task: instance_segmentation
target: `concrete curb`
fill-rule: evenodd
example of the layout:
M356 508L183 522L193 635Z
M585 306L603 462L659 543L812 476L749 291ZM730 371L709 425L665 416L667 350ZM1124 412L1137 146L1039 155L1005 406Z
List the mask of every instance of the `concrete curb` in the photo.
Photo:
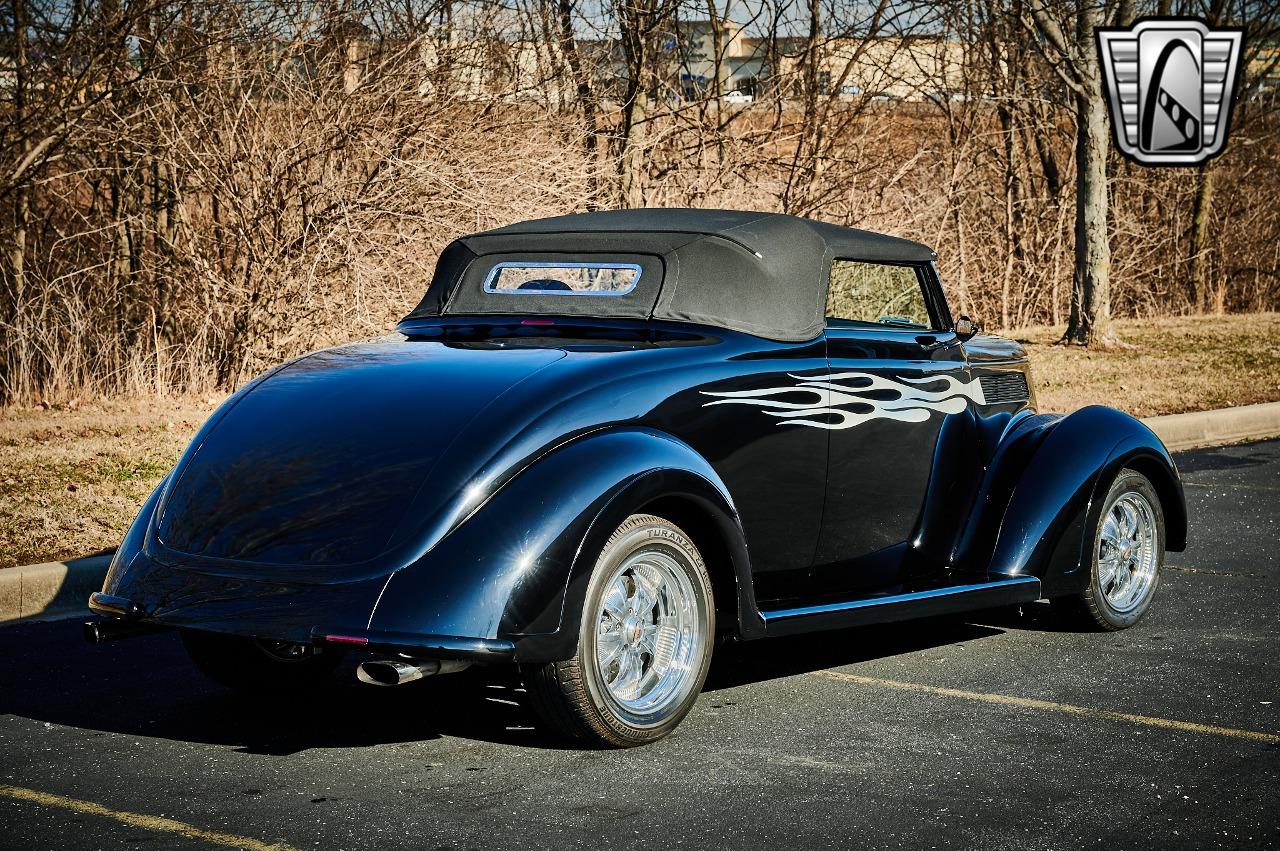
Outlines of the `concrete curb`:
M0 568L0 624L21 620L53 620L87 615L86 600L92 592L100 590L111 559L110 554L74 560L11 568ZM1143 420L1161 439L1171 451L1175 451L1280 436L1280 402L1155 417Z
M1280 436L1280 401L1230 408L1153 417L1142 420L1161 438L1169 450L1174 451L1227 444L1242 441Z
M112 555L101 555L86 558L21 567L0 568L0 623L22 620L53 620L87 614L87 600L90 594L101 589Z

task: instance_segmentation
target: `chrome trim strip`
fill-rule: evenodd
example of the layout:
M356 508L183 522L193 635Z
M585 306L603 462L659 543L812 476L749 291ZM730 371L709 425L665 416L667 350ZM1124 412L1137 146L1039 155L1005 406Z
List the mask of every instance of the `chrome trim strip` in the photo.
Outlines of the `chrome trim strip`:
M870 598L806 607L761 612L767 624L816 615L853 611L881 606L954 596L991 589L1034 585L1038 587L1041 579L1035 577L1015 577L984 583L948 587L877 598Z

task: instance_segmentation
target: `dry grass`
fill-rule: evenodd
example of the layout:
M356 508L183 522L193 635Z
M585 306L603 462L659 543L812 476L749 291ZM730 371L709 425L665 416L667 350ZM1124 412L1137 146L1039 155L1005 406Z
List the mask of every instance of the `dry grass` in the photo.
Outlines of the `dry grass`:
M116 546L140 505L175 461L198 427L223 397L141 399L70 408L3 409L0 417L0 567L85 555ZM1133 347L1101 351L1053 346L1062 329L1044 328L1023 329L1011 335L1029 343L1040 406L1044 410L1067 411L1092 403L1108 404L1141 416L1280 400L1280 313L1258 315L1122 321L1116 324L1121 338Z
M72 409L4 409L0 414L0 542L0 567L82 556L116 546L143 501L165 475L220 398L195 399L190 397L112 402Z
M1280 313L1263 313L1248 315L1188 317L1116 321L1116 330L1124 345L1102 351L1054 345L1064 329L1043 327L1014 331L1009 335L1028 343L1040 409L1067 412L1089 404L1106 404L1140 417L1259 403L1280 400Z

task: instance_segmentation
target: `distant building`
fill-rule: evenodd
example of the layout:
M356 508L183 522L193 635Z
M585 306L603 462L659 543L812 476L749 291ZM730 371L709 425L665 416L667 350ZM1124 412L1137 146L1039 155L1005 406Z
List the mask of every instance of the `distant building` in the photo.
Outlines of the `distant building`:
M964 45L960 42L939 37L922 37L912 36L863 39L835 38L819 45L815 62L816 71L811 78L819 95L914 101L929 99L955 99L964 93ZM777 77L793 85L795 94L801 94L807 78L805 53L781 54Z
M1272 41L1260 44L1253 57L1249 62L1245 71L1245 84L1254 86L1253 95L1254 99L1273 100L1280 97L1280 43Z
M754 95L767 70L765 40L745 35L743 27L731 21L692 20L680 22L676 32L669 35L664 45L673 60L679 75L676 90L681 98L687 100L701 99L714 91L714 81L719 78L722 92L739 91ZM720 36L720 51L717 57L716 42L717 24Z
M718 79L720 94L741 93L728 102L740 104L771 93L787 98L803 97L811 87L818 96L904 100L958 98L963 90L963 43L938 37L828 38L811 49L806 38L792 36L766 37L747 35L745 27L733 21L682 21L658 39L659 97L676 102L700 101L714 95ZM420 92L445 92L464 100L525 100L551 106L562 104L575 97L576 84L567 80L560 42L543 40L459 37L453 29L442 26L417 41L416 52L421 75ZM368 73L374 55L372 33L360 24L340 23L328 27L319 42L309 48L306 64L311 74L323 68L341 74L344 91L355 92ZM601 99L617 101L625 95L627 68L621 45L616 39L579 39L574 42L580 60Z
M964 44L940 37L890 36L860 39L838 37L819 41L810 55L807 38L788 36L772 38L747 35L743 26L731 21L694 20L681 22L664 43L673 93L681 100L702 99L714 91L717 77L723 93L736 91L758 96L774 90L786 97L800 97L811 84L819 96L872 97L899 100L919 100L942 97L953 98L964 90ZM720 32L720 56L716 55L716 27ZM813 61L814 72L810 75L808 62Z

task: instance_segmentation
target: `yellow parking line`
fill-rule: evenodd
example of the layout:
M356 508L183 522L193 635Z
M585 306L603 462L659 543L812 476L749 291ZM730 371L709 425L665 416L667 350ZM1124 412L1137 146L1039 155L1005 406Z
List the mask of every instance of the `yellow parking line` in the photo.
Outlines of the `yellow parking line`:
M270 844L255 839L214 831L205 830L173 819L110 809L96 803L20 787L0 784L0 795L19 800L107 818L132 826L181 836L187 838L250 851L295 851L292 847L285 844Z
M1057 712L1092 718L1127 722L1165 729L1229 737L1271 744L1280 744L1280 734L1276 734L1216 726L1092 708L1041 700L989 693L975 692L831 671L814 671L812 675L854 683L926 693L1007 706Z

